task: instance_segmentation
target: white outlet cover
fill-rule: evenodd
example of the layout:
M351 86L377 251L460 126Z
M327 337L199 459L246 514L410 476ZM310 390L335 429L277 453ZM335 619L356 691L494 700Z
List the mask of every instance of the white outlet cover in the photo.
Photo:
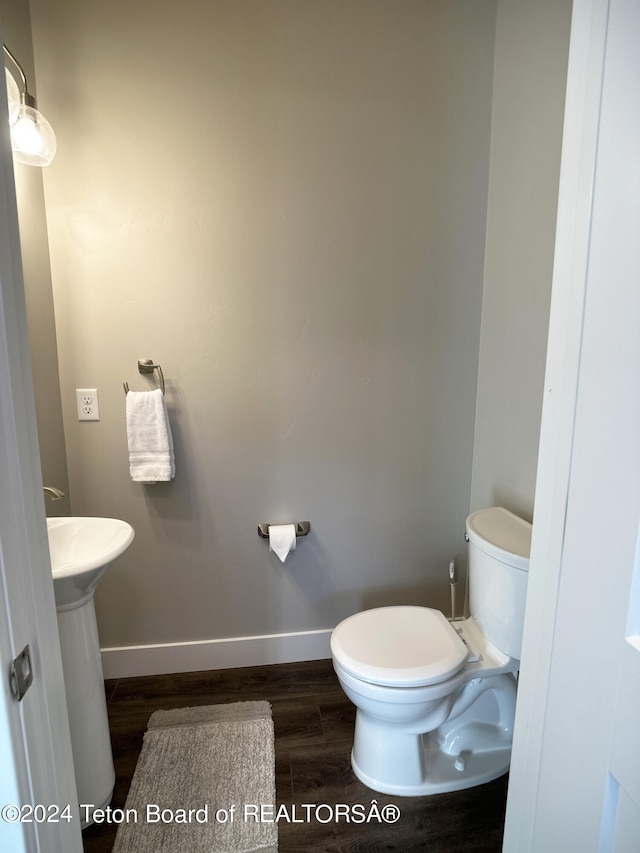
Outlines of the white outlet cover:
M99 409L98 392L96 388L85 388L83 389L76 389L76 404L78 421L100 421L100 416Z

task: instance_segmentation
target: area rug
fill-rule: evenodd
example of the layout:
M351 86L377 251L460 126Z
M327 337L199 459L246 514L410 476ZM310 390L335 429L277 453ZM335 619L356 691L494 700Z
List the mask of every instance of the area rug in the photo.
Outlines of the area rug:
M277 825L273 820L275 802L275 762L273 724L269 702L261 701L207 706L156 712L151 716L124 809L113 810L111 819L119 823L113 853L274 853L277 849Z

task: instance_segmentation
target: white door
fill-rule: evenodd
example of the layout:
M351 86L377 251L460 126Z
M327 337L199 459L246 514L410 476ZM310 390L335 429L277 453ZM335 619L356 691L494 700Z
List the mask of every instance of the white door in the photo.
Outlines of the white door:
M637 0L574 0L551 319L525 632L504 845L507 852L560 851L639 853L640 844L640 392L640 4Z
M5 96L0 93L0 849L14 853L76 853L82 850L70 740L48 551L29 356L16 205ZM20 702L14 697L9 682L10 663L26 645L30 647L33 683ZM69 803L76 818L70 823L60 811Z

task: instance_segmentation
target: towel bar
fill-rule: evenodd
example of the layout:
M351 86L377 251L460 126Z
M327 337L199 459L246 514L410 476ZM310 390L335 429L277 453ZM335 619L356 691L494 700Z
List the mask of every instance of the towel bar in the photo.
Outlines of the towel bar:
M296 523L296 536L299 537L308 535L311 526L309 521L304 521ZM268 539L269 537L269 529L270 525L267 523L258 523L258 534L261 538Z
M163 395L165 394L165 382L163 372L161 366L158 364L154 364L152 359L146 359L144 360L138 360L138 369L140 374L152 374L154 370L158 371L160 381L160 385ZM125 395L130 391L128 382L123 382L123 384Z

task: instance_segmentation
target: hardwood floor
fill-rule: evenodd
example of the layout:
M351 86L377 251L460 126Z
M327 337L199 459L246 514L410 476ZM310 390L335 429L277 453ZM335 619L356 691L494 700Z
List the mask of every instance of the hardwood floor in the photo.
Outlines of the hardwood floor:
M291 816L295 804L301 817L303 804L361 804L368 810L375 799L379 808L392 802L400 808L400 818L391 825L373 820L367 823L325 822L328 811L319 812L319 818L298 823L278 821L279 853L377 853L383 851L447 853L493 853L501 850L506 797L507 777L466 791L419 798L401 798L375 793L360 783L351 770L350 759L355 715L354 708L341 691L330 660L115 680L105 683L117 780L111 806L123 808L149 717L154 710L263 699L272 703L275 737L277 798ZM111 853L117 827L111 823L88 827L83 834L85 853Z

